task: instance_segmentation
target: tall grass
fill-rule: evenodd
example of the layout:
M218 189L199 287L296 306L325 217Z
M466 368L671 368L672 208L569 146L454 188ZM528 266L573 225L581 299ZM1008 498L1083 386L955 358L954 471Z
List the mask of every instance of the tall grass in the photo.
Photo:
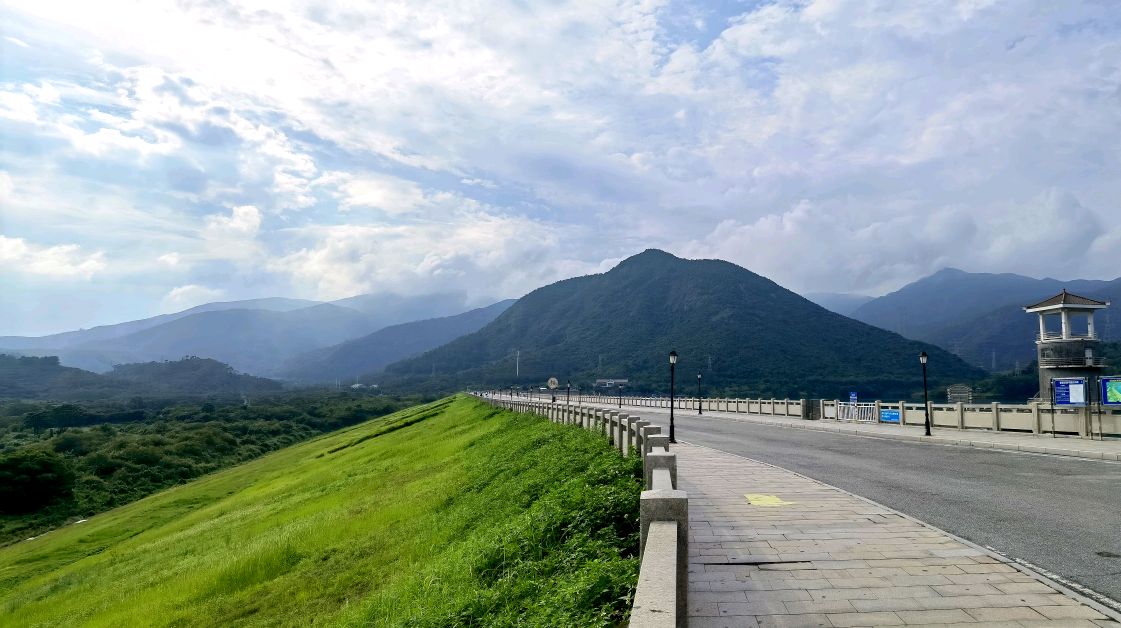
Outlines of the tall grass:
M351 625L355 626L614 625L625 619L637 574L638 461L619 457L598 435L501 410L461 396L421 406L298 445L0 551L0 625L33 626L80 625Z

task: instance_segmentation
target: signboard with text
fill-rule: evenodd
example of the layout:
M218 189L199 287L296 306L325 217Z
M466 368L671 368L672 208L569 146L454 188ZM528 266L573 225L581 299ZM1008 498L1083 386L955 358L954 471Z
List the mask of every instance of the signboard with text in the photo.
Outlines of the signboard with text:
M1052 380L1054 391L1055 404L1062 406L1085 406L1087 403L1087 393L1086 378L1056 378Z
M1121 376L1104 376L1099 379L1101 390L1101 403L1104 405L1117 406L1121 406Z
M857 392L850 392L849 397L849 402L855 405L858 401L858 397Z
M880 414L880 422L889 423L900 423L901 419L901 414L899 409L881 409Z

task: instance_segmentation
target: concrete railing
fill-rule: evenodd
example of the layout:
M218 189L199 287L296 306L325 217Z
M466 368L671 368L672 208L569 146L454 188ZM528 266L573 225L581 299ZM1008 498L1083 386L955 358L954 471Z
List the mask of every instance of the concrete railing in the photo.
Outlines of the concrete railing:
M983 404L948 404L930 403L931 422L934 427L968 430L973 429L1041 434L1060 434L1090 438L1105 436L1121 436L1121 409L1090 407L1071 407L1053 406L1047 402L1033 402L1026 404L987 403ZM860 403L855 410L849 402L840 400L712 398L681 397L674 400L674 409L685 411L709 411L815 419L845 420L914 426L924 424L923 403L873 401ZM581 400L589 403L627 407L669 408L669 400L665 397L582 395Z
M515 411L536 414L556 423L578 426L603 435L623 455L639 455L643 458L644 487L640 500L640 573L629 625L644 628L687 625L688 552L688 501L686 492L677 489L676 455L669 451L669 436L661 434L660 427L618 410L579 404L556 403L528 396L524 397L496 396L484 393L472 393L478 398L494 405Z

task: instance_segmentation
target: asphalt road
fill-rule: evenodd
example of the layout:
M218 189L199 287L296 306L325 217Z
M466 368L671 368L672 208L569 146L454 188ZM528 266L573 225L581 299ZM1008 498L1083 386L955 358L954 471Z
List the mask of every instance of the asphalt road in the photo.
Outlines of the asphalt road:
M674 418L677 440L707 446L779 466L868 498L1015 559L1024 560L1087 587L1116 601L1121 601L1121 463L951 446L930 445L825 432L799 430L712 417L698 417L695 412L679 411ZM627 407L624 412L639 414L668 431L668 411Z

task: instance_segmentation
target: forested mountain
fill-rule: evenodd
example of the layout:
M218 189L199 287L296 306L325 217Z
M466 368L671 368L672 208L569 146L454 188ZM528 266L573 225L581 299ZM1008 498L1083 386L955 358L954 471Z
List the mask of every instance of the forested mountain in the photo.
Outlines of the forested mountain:
M1034 339L1038 329L1037 316L1024 314L1022 307L1054 295L1064 289L1083 296L1110 301L1121 307L1121 278L1112 281L1037 279L1011 274L969 273L954 269L945 269L887 295L876 299L854 311L851 317L916 339L931 342L949 350L975 365L1000 371L1026 364L1035 358ZM1121 340L1121 314L1108 309L1095 316L1098 331L1104 340Z
M175 361L120 365L110 373L102 375L60 365L57 357L20 357L0 354L0 398L19 399L82 400L121 398L132 396L160 397L207 396L225 396L280 391L281 385L276 381L238 373L229 366L211 359L190 357Z
M931 355L930 373L937 382L968 381L984 374L943 350L835 314L746 269L720 260L683 260L661 251L649 250L624 261L607 273L565 280L533 291L484 328L425 354L388 366L383 386L416 387L496 386L514 384L541 385L550 375L587 386L595 377L630 379L633 389L666 391L668 375L667 353L674 348L681 355L678 370L683 393L693 393L697 372L703 373L708 390L739 394L837 397L855 389L865 396L908 397L921 388L917 355L924 350Z
M349 379L358 376L380 373L387 364L430 350L481 328L506 310L515 301L505 300L492 305L452 316L405 323L384 328L371 334L336 345L302 354L288 360L278 372L278 376L291 380L306 382L328 382L337 379Z

